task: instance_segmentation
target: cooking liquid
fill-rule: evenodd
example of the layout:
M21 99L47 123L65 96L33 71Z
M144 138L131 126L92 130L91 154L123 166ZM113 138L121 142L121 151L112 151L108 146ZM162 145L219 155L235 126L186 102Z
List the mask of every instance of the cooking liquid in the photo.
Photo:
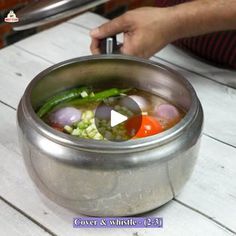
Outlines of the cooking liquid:
M159 122L163 128L163 130L165 130L169 129L175 125L185 116L186 112L182 109L173 104L159 96L150 93L142 90L136 89L132 89L131 91L126 94L128 95L132 95L139 96L143 98L147 101L147 104L146 108L142 110L142 114L155 117ZM174 106L178 111L179 112L179 116L174 119L168 120L162 117L159 117L156 115L155 108L161 105L162 104L170 104ZM72 106L78 109L82 112L87 111L85 110L90 110L95 112L99 104L98 102L90 102L90 103L83 105L76 106L74 105ZM57 106L45 116L44 121L51 126L52 126L49 118L51 113L59 109L60 108L67 106L71 106L70 103L62 103ZM113 106L117 104L112 104ZM126 115L128 114L124 114L122 115ZM120 127L122 126L121 124Z

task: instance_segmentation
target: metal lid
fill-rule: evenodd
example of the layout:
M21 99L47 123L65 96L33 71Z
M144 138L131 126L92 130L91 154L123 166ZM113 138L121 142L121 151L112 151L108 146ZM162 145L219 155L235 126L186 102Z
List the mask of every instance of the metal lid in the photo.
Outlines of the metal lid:
M84 11L101 4L109 0L51 0L45 0L43 1L38 1L33 3L18 11L16 14L19 19L19 22L14 24L13 29L17 31L19 30L23 30L35 27L42 25L74 15Z

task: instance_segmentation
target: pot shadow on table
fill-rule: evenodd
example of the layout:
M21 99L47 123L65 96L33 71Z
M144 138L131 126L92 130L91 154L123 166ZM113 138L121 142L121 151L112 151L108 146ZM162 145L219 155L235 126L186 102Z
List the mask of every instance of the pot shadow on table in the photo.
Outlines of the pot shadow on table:
M36 190L38 194L44 205L48 208L44 213L45 215L52 214L56 215L60 218L66 221L71 224L72 224L72 218L79 217L89 217L91 216L81 214L77 212L66 208L57 204L50 199L48 198L36 188L35 187L35 192ZM155 216L162 217L159 213L161 213L164 211L168 210L169 206L170 208L174 200L170 200L170 201L166 203L161 206L146 212L134 215L128 216L126 217L143 217L143 218Z
M52 222L56 226L57 230L56 235L59 231L63 235L78 235L78 233L86 235L94 235L95 232L97 236L118 236L122 235L129 236L143 236L149 234L154 235L160 231L160 228L145 228L147 227L139 228L73 228L73 219L83 217L87 218L90 216L80 214L72 211L61 206L56 204L45 196L37 189L36 190L45 207L43 219L47 219L48 215L52 215L48 218L51 220L46 221L48 225L43 224L47 228L51 229ZM152 210L145 213L129 216L130 217L139 217L143 218L156 217L161 217L165 220L167 215L172 213L169 211L172 207L176 208L173 205L174 201L172 200L157 208ZM55 226L52 230L54 231Z

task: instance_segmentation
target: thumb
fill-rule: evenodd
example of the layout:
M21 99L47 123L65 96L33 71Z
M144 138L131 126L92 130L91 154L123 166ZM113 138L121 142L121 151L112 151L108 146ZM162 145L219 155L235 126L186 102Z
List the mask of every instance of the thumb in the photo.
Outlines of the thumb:
M126 29L124 22L123 16L119 16L121 17L115 18L115 19L108 22L90 31L90 36L94 38L101 39L111 36L112 36L125 31Z

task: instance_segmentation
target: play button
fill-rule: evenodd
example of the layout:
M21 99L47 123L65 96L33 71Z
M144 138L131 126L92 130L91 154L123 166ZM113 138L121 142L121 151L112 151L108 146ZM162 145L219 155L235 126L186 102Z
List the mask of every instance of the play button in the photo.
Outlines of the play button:
M141 125L142 122L141 117L142 112L136 102L132 99L127 96L122 96L118 97L113 97L105 100L99 104L95 112L95 123L96 127L99 132L106 140L118 142L122 141L126 141L133 138ZM129 120L135 116L135 132L127 132L127 124Z
M114 111L116 110L111 110L111 117L110 122L111 120L111 126L112 128L119 124L123 123L124 121L128 120L128 117L124 115L121 114L121 113Z

